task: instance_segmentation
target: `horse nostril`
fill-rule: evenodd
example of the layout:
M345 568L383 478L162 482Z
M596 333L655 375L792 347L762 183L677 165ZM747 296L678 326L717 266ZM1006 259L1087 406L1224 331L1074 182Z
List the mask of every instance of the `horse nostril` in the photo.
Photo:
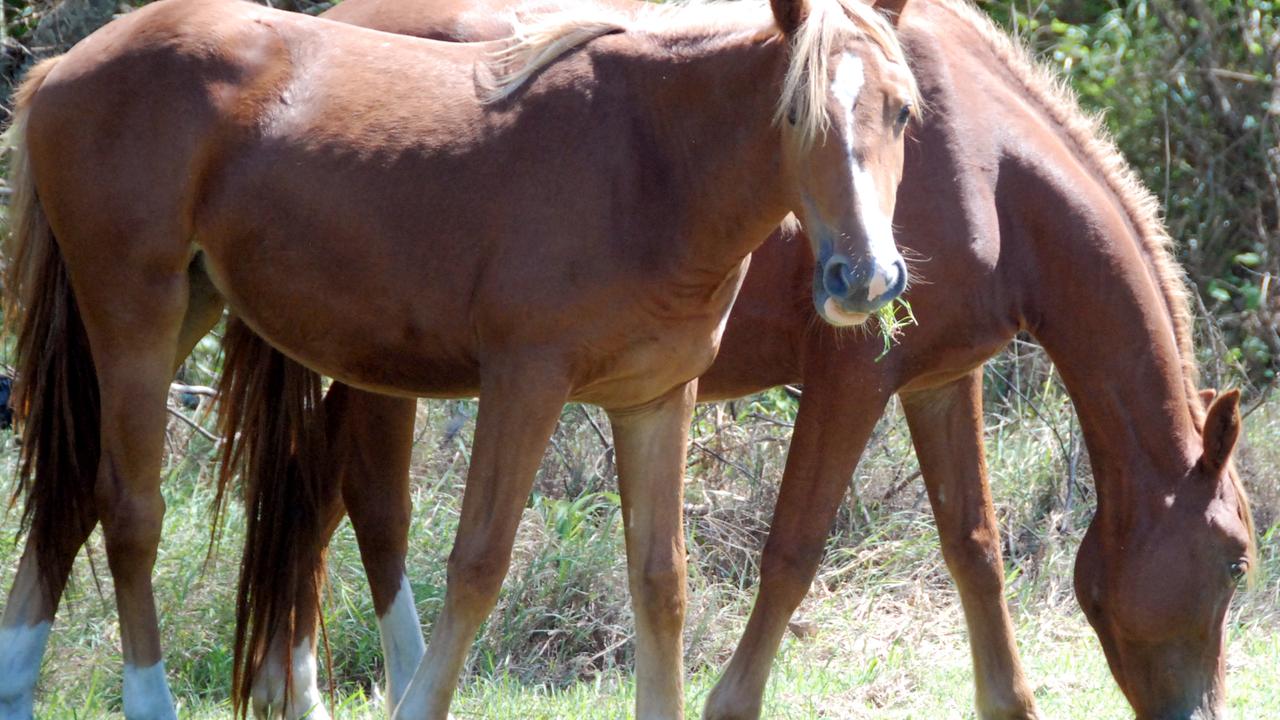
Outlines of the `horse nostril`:
M850 290L852 275L852 269L848 260L840 256L834 256L828 260L824 268L823 281L823 287L830 296L837 298L845 298Z
M895 297L901 294L905 288L908 278L908 272L904 260L898 259L893 263L894 279L890 284L888 295Z

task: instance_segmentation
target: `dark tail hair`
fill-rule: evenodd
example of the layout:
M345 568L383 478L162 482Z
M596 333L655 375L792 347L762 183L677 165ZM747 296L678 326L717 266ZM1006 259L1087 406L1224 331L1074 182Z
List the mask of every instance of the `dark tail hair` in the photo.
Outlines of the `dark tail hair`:
M9 132L13 155L10 182L14 189L11 207L12 222L4 251L7 262L4 275L3 306L5 335L16 334L14 411L24 435L11 505L25 499L22 524L34 545L37 565L50 599L56 603L65 583L66 566L96 521L94 492L100 454L100 410L98 382L86 334L63 259L36 192L26 144L26 128L30 102L59 58L48 59L31 68L15 95L16 112Z
M326 491L333 491L325 471L325 424L320 376L276 351L237 318L230 318L223 341L224 365L219 396L220 424L225 441L213 522L219 524L226 493L233 475L239 472L244 486L247 526L236 604L232 697L234 716L245 717L255 674L268 655L273 636L285 637L285 703L288 699L292 665L292 639L297 626L296 600L300 593L313 593L318 599L326 575L322 511Z

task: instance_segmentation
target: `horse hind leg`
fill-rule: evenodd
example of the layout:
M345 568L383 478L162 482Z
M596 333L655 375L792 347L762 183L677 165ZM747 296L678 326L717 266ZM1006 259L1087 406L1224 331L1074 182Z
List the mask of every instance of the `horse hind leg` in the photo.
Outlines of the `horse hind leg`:
M36 527L46 523L62 529L56 536L38 531L29 534L0 627L0 720L31 718L34 712L34 688L55 613L78 552L99 520L93 497L97 476L99 423L97 378L85 332L60 256L51 244L46 262L57 265L44 274L54 279L46 301L62 303L62 312L44 313L49 308L33 303L27 308L32 326L49 325L32 331L34 335L61 337L66 345L42 346L45 356L31 359L42 367L27 366L22 374L31 380L24 390L37 393L64 387L64 395L54 393L35 401L44 403L43 420L36 416L27 428L29 445L38 446L46 457L36 459L36 474L71 474L76 465L66 466L67 452L41 441L45 438L62 436L70 446L88 446L90 451L81 451L77 464L85 466L85 480L64 477L60 481L84 484L86 496L71 504L58 478L40 478L53 481L45 495L57 495L57 503L44 502L39 493L32 499ZM191 288L174 367L182 362L194 346L216 323L224 302L194 263L191 270ZM53 404L61 401L82 419L79 425L58 429L48 424L64 422L64 408ZM51 466L50 460L62 455L63 466Z
M442 720L446 717L469 649L481 624L493 609L510 562L517 525L532 488L535 473L570 389L562 371L538 372L547 368L537 363L484 369L472 456L455 543L448 562L448 579L443 609L434 624L427 651L396 710L395 717L404 720Z
M165 507L159 487L167 421L167 396L191 299L190 260L181 243L162 239L178 236L160 227L147 234L116 232L106 223L93 234L80 227L62 237L100 239L90 244L63 241L67 256L98 376L100 400L101 451L94 496L102 525L109 568L114 580L125 664L123 702L125 715L132 720L177 717L165 676L151 575L157 553ZM126 248L132 252L116 256L109 272L102 271L113 259L112 248ZM122 240L108 243L113 235Z
M368 393L334 382L324 400L327 458L318 458L314 452L288 458L289 463L324 463L325 487L321 488L321 522L313 526L321 537L300 543L321 550L298 561L323 563L323 551L342 516L345 499L373 595L387 671L387 700L389 716L402 696L425 651L421 627L405 571L411 504L408 483L416 405L415 400ZM264 660L254 674L250 697L255 718L266 720L281 715L288 719L325 717L316 680L315 655L320 601L313 584L303 584L294 598L291 613L294 618L291 637L285 628L276 628ZM286 683L286 663L291 656L292 681ZM324 570L303 569L302 576ZM268 590L262 587L252 594L259 597Z
M341 474L343 499L353 525L374 602L387 675L386 701L391 714L403 695L424 654L425 646L421 625L406 572L406 558L412 510L409 480L417 402L412 399L384 396L357 390L335 382L325 400L330 427L328 435L335 450L334 465Z

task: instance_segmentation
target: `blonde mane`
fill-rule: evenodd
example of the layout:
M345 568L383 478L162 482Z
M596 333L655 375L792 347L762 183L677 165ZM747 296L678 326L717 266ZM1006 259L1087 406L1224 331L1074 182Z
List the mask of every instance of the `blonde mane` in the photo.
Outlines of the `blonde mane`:
M749 33L763 41L782 37L767 3L760 0L745 0L738 2L697 2L653 4L635 13L591 3L563 5L547 12L515 17L508 45L493 56L490 66L493 80L485 101L498 102L509 97L538 72L568 52L604 35L628 32L644 32L665 35L708 35L738 32ZM791 39L791 55L773 120L778 124L793 116L797 141L806 147L831 127L826 109L830 58L841 32L869 40L879 48L889 61L908 67L904 52L890 23L861 0L810 0L808 16ZM911 93L914 98L917 92L912 78Z
M1023 89L1060 128L1074 145L1081 158L1098 173L1117 198L1136 232L1151 275L1168 310L1181 363L1184 389L1195 429L1202 433L1206 410L1198 390L1199 373L1195 358L1189 295L1185 273L1173 255L1173 241L1160 216L1160 202L1144 184L1119 150L1098 115L1086 114L1080 107L1073 91L1052 70L1033 60L1028 50L1017 43L988 17L966 0L933 0L970 26L987 43L988 48L1021 85ZM1246 491L1232 466L1228 476L1236 491L1241 518L1248 529L1251 577L1256 552L1255 531Z

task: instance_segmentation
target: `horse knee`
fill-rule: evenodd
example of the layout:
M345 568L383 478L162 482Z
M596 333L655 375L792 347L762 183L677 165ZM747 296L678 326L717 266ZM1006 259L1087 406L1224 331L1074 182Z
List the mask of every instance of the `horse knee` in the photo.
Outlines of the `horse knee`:
M800 605L810 588L822 555L823 545L786 545L769 543L762 554L760 584L761 597L767 597L773 602L792 612Z
M647 563L640 573L636 584L637 608L652 626L678 632L682 626L687 603L685 589L685 574L682 562Z
M1000 554L998 532L981 526L965 533L945 536L942 543L943 556L956 583L967 591L982 593L1001 593L1003 589L1003 568Z
M456 599L456 607L464 612L487 615L495 604L509 565L509 555L486 552L475 554L463 554L455 551L448 560L448 594Z

